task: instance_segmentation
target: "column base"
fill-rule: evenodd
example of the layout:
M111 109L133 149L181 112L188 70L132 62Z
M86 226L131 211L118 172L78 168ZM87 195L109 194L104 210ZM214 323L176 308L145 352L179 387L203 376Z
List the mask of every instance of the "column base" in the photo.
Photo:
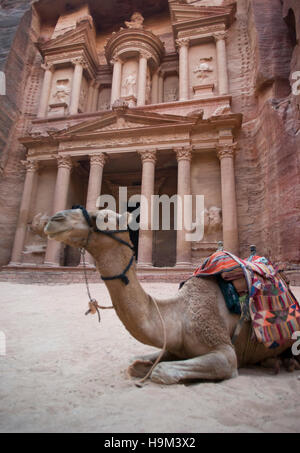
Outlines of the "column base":
M137 265L138 269L148 268L152 268L153 267L153 263L144 263L138 262Z
M22 263L20 262L11 262L6 266L9 267L22 267Z

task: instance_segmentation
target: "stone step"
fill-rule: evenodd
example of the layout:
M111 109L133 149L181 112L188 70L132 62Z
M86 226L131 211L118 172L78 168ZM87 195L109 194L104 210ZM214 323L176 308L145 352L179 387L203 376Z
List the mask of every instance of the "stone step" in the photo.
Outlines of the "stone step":
M84 283L85 279L82 267L58 267L36 266L5 266L0 273L0 282L8 282L24 284L57 285L66 285L72 283ZM178 283L187 279L192 275L194 267L166 268L158 268L150 267L148 268L142 268L137 270L137 274L140 281ZM90 283L103 283L98 272L95 268L87 268L88 279Z

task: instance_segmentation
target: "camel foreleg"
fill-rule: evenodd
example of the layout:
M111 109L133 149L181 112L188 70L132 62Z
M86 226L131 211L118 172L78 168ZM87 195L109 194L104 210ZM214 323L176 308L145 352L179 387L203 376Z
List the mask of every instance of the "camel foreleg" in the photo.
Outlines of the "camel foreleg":
M233 347L228 345L219 348L205 355L191 359L179 361L158 363L151 376L151 380L156 383L170 385L192 380L210 380L214 381L219 380L224 380L237 377L238 373L237 368L237 358Z
M130 377L134 377L143 378L148 373L160 354L160 350L154 353L149 355L135 357L132 363L129 367L127 371ZM175 360L175 356L166 351L161 360L161 362Z

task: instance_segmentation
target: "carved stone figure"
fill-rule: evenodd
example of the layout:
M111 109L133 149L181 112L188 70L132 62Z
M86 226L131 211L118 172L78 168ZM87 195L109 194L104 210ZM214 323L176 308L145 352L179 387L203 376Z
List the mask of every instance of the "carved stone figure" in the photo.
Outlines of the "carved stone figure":
M207 63L213 59L214 58L210 57L208 58L202 58L200 59L200 63L199 65L195 67L193 72L196 74L198 74L198 78L199 78L202 80L208 78L209 74L213 72L213 68Z
M208 210L209 223L208 228L208 234L213 234L218 232L222 230L222 209L214 206Z
M53 96L54 100L58 103L69 103L70 93L71 92L69 88L68 87L70 82L69 78L64 80L58 80L56 84L56 91L54 95Z
M123 87L125 91L125 97L130 96L135 96L136 86L137 82L136 79L136 75L132 74L129 74L127 78L126 78L124 82Z
M126 21L125 24L129 29L143 29L144 17L138 12L136 12L132 15L131 20L132 21Z

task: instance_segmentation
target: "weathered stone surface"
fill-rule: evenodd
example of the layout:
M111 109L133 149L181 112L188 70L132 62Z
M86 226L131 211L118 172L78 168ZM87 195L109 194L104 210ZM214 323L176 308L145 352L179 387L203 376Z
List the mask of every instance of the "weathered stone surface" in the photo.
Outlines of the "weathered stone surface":
M300 69L300 3L296 0L238 0L236 20L228 32L227 46L229 73L229 92L233 97L232 107L233 113L242 113L244 117L243 126L237 138L239 148L236 158L236 174L240 254L247 257L250 244L255 243L260 254L266 254L292 268L300 267L300 155L300 97L291 93L292 74ZM9 260L23 187L24 171L19 162L25 157L25 148L18 143L18 138L24 133L30 120L36 115L42 80L41 59L33 43L39 36L39 21L36 15L26 11L29 7L29 1L13 1L5 0L0 3L0 69L5 67L7 78L7 97L0 97L0 164L2 172L0 176L0 225L2 233L0 240L0 265L7 264ZM130 19L133 7L144 13L149 25L165 44L166 52L176 56L172 28L156 13L165 11L166 2L162 0L123 2L116 15L111 14L116 8L116 1L111 2L101 9L99 0L90 0L89 5L98 30L105 33L98 40L100 62L104 70L109 72L104 51L104 42L109 36L111 25L117 31L123 22ZM66 11L66 4L71 2L53 0L49 10L49 2L41 0L34 3L42 20L49 18L49 23L43 30L42 35L46 40L52 35L57 18ZM217 0L213 1L185 2L195 6L214 6L229 5L231 1ZM291 9L296 19L295 28L296 42L291 25ZM185 114L183 106L179 105L173 114Z
M300 140L299 127L299 100L291 92L290 78L293 72L300 69L299 63L300 47L292 45L288 28L284 20L288 2L294 9L295 17L299 18L300 6L298 2L264 1L248 0L238 2L238 19L236 25L236 36L230 50L232 57L236 62L232 83L235 107L245 115L243 128L239 139L240 149L236 161L236 173L239 211L239 225L241 248L241 253L247 256L249 244L256 243L260 253L271 256L275 261L284 263L289 267L298 267L300 262L300 213L299 209L300 195L300 177L299 154ZM296 35L300 36L299 22Z

